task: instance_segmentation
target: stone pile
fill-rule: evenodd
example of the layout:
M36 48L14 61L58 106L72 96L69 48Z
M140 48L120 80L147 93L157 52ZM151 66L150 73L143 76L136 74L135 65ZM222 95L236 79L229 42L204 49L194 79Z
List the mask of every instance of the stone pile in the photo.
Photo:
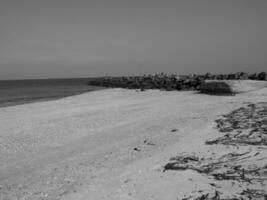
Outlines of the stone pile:
M135 76L110 77L106 77L92 78L88 84L90 85L115 88L113 87L132 89L139 89L143 90L150 89L158 89L170 91L173 90L198 90L200 85L206 80L243 80L247 79L256 80L267 80L267 73L263 72L257 74L253 74L249 75L249 74L242 72L237 73L225 75L222 74L212 75L208 73L204 75L192 75L180 76L173 74L169 75L164 73L151 75Z
M118 87L132 89L139 89L143 90L150 89L160 89L169 91L172 90L195 90L204 80L204 76L185 76L169 75L161 73L162 74L150 75L139 76L121 77L107 77L95 78L89 81L89 85L94 85L106 87Z

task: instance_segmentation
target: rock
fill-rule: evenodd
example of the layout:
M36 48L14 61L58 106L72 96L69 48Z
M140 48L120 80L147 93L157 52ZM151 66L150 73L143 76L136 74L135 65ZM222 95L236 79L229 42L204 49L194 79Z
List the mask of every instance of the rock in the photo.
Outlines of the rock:
M233 90L230 85L229 85L225 82L213 81L209 81L204 83L199 86L199 89L201 93L214 94L226 94L231 95L233 94Z
M199 89L201 84L206 80L224 80L228 79L237 80L251 79L255 80L259 79L260 80L267 80L267 75L264 71L258 74L247 75L249 74L243 72L239 72L234 74L223 74L213 75L209 73L202 75L192 75L180 76L172 74L168 75L164 73L158 74L140 76L118 77L105 77L93 78L88 81L89 86L90 85L106 87L111 87L109 88L118 87L132 89L141 89L142 91L148 89L161 89L169 91L174 90L194 90Z
M257 74L255 72L254 74L250 74L248 78L252 80L257 80L258 78Z
M138 148L134 148L133 150L138 151L138 152L142 150Z
M266 72L262 72L258 74L258 80L267 80L267 73Z

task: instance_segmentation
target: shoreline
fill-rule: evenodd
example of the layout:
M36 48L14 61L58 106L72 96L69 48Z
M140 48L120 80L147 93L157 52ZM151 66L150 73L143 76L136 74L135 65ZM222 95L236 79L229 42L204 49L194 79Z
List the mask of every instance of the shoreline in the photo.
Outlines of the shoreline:
M69 94L63 94L48 96L50 95L45 96L29 97L13 98L13 99L0 100L0 108L8 107L13 106L22 105L32 103L41 102L45 102L50 101L57 100L68 97L79 95L89 92L97 91L101 90L105 90L107 88L99 87L95 87L94 89L84 90L86 91L73 92L69 92Z
M94 91L105 89L104 87L98 86L94 86L88 85L88 79L84 78L79 79L52 79L28 80L0 81L0 107L6 107L24 104L36 102L42 102L47 101L56 100L67 97L81 94Z

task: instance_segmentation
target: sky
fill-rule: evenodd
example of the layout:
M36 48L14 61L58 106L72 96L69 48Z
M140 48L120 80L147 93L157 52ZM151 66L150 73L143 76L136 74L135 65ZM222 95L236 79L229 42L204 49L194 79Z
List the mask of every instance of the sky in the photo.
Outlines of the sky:
M267 0L261 0L0 0L0 79L64 78L69 77L91 77L109 75L113 76L130 75L138 75L161 72L178 74L229 73L243 71L250 73L254 72L267 71Z

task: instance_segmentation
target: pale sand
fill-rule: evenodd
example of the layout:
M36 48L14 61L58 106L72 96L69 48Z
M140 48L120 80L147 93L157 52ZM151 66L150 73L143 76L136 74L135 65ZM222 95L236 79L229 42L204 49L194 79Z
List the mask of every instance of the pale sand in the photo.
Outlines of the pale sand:
M193 171L170 171L162 172L162 166L168 162L169 158L183 152L191 152L204 155L221 155L232 150L222 145L204 145L207 139L219 137L220 133L214 129L214 120L236 108L243 106L245 102L256 102L267 101L267 88L234 96L213 96L198 94L194 92L167 92L154 90L142 92L120 89L108 89L110 90L97 91L53 101L27 104L4 108L0 108L0 199L48 199L93 200L107 199L140 200L156 199L161 200L173 200L180 199L185 195L190 195L194 191L202 190L207 191L211 190L210 179L206 176ZM235 187L226 183L218 190L230 194L236 191ZM179 129L173 133L171 129ZM241 152L243 148L234 150Z

